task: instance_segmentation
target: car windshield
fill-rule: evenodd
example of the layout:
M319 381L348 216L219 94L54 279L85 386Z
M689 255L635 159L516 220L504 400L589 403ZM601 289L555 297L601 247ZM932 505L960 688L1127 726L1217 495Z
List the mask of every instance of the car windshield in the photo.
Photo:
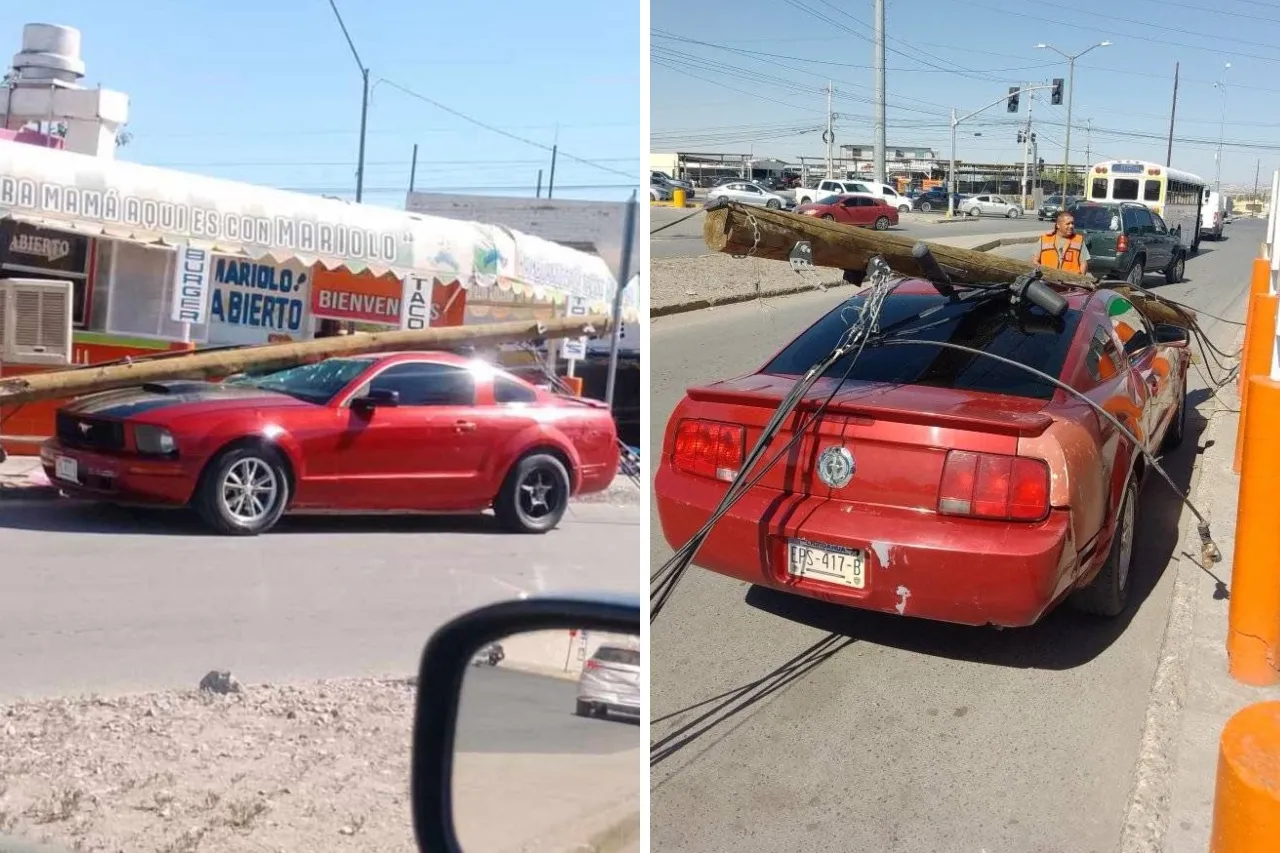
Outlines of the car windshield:
M323 405L328 403L345 387L374 363L374 359L364 358L332 358L316 363L299 366L261 376L251 376L230 380L233 384L242 384L279 392L307 401Z
M887 297L879 322L882 330L892 325L898 337L949 343L976 348L1026 365L1056 378L1060 375L1080 314L1075 309L1066 312L1061 332L1032 334L1023 330L1007 302L1000 299L984 303L949 301L940 295L897 294ZM849 382L908 384L1003 394L1048 400L1056 387L1018 367L958 351L921 345L868 347L859 355L849 374ZM833 310L784 349L763 369L762 373L800 376L834 348L865 299L860 294ZM833 364L823 376L840 377L850 370L851 354ZM941 309L918 322L911 320L932 307ZM1032 316L1043 322L1048 319L1036 309Z
M1120 231L1120 220L1119 211L1108 207L1096 205L1078 205L1072 211L1076 230L1091 231Z

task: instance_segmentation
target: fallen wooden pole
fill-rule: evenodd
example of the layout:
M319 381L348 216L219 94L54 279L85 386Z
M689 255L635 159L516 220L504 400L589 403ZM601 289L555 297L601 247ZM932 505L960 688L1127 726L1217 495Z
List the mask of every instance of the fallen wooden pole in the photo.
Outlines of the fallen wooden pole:
M703 237L707 247L718 252L787 261L797 241L804 240L810 242L814 266L862 272L874 255L881 255L892 269L904 275L923 276L923 271L910 253L917 240L905 236L845 225L815 217L759 207L731 203L724 207L708 209L704 221ZM926 241L939 264L955 281L963 283L990 283L1009 282L1036 269L1036 265L1010 258ZM1092 277L1044 268L1044 280L1091 289L1098 287Z
M194 353L177 357L35 373L0 380L0 407L44 400L67 398L167 379L224 377L251 370L281 368L310 360L335 356L405 350L445 350L467 345L485 345L602 334L609 326L609 318L604 315L555 319L542 323L521 321L507 323L354 334L304 341Z

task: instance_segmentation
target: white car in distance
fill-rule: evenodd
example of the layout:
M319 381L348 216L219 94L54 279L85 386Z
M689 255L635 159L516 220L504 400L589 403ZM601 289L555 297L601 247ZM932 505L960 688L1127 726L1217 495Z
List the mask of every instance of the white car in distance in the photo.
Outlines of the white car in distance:
M787 198L781 194L772 192L752 182L744 181L735 181L710 189L707 194L707 203L709 204L720 198L725 198L731 201L741 203L767 207L773 209L781 209L794 206L794 200Z

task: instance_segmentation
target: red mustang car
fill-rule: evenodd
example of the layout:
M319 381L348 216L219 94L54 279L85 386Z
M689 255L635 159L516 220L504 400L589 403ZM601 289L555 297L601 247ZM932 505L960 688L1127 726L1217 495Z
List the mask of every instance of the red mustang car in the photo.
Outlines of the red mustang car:
M77 400L56 413L57 435L42 446L42 462L51 481L70 494L118 502L193 507L212 528L226 534L254 535L270 529L286 510L480 512L492 506L502 524L515 532L544 533L557 525L571 495L605 490L615 477L620 459L615 427L607 407L597 401L559 396L533 386L487 363L449 354L420 352L333 358L258 377L239 377L222 383L175 381L101 393Z
M794 430L835 392L824 413L714 526L693 561L708 569L759 585L844 605L970 625L1027 626L1068 596L1084 611L1115 616L1126 606L1138 498L1148 468L1130 440L1083 402L1020 368L977 355L930 346L872 344L851 364L848 356L833 364L786 420L751 477L796 436ZM1152 453L1178 444L1183 438L1189 353L1185 328L1151 324L1135 305L1112 289L1062 291L1068 310L1048 333L1004 299L947 299L925 281L905 281L887 300L878 326L909 330L905 336L976 348L1037 369L1084 393L1132 430ZM669 420L654 487L661 528L673 549L684 545L711 515L780 401L807 370L832 351L865 296L859 295L827 314L751 375L690 389Z
M868 227L883 231L899 223L899 213L897 208L874 196L863 194L851 194L829 196L814 203L798 206L794 211L801 214L815 216L849 225Z

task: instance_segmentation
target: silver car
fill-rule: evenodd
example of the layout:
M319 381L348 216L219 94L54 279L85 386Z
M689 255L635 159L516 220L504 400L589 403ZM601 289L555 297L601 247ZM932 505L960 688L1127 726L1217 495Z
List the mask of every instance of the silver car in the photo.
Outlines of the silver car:
M983 215L1015 218L1022 215L1022 210L1020 206L1000 195L988 194L982 194L965 199L962 206L963 212L970 216L978 216Z
M777 193L771 192L752 182L736 181L713 188L707 194L708 203L720 198L726 198L730 201L778 209L792 206L795 201Z
M580 677L575 713L579 716L605 717L613 715L639 719L640 711L640 649L634 645L602 644L586 663Z

